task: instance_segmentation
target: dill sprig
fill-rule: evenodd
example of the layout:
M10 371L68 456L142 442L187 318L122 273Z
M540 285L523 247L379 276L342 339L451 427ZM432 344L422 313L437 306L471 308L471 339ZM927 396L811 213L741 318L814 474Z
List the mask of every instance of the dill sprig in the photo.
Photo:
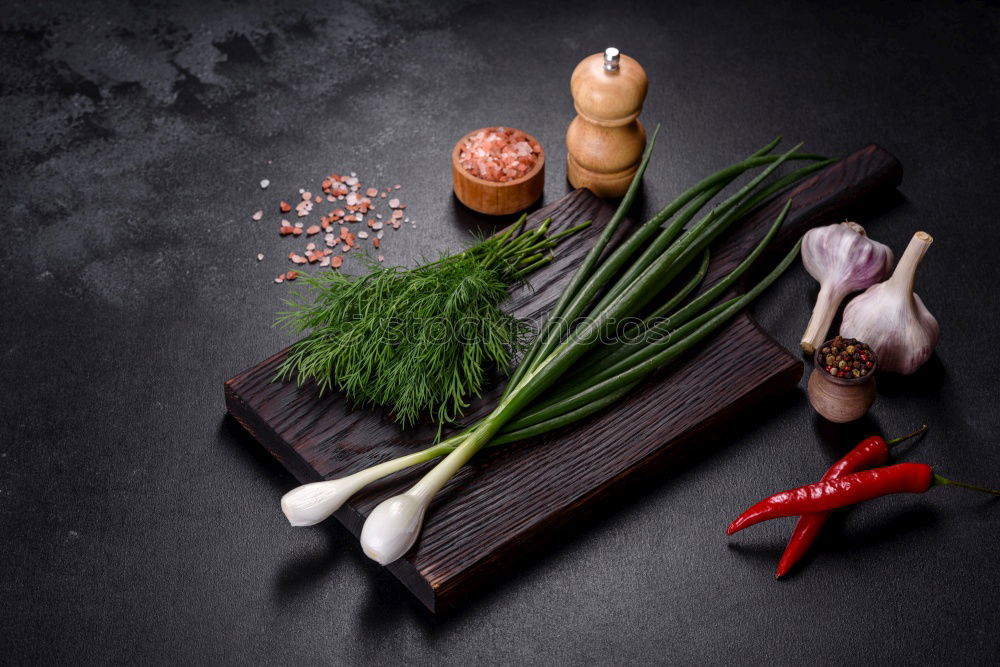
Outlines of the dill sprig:
M352 277L333 270L301 276L307 292L295 292L286 303L290 308L279 315L278 324L306 337L293 344L278 370L277 380L315 381L321 392L339 389L355 404L387 406L402 425L412 425L424 413L440 425L458 420L471 398L481 394L490 368L507 373L530 339L530 324L503 311L501 306L508 297L508 288L552 258L551 250L563 238L589 223L546 237L549 219L534 229L520 233L524 217L502 234L480 241L465 251L413 269L385 267L371 261L366 276Z

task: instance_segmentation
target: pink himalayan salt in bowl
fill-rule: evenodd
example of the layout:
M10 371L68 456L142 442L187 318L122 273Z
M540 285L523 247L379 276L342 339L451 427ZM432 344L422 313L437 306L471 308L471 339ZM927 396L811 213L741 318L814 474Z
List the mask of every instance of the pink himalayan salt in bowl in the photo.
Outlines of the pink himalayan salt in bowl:
M479 130L467 136L460 145L459 154L459 162L462 168L475 177L491 182L504 183L522 178L532 170L542 156L542 149L536 140L520 130L498 126Z
M452 174L455 195L461 203L475 211L489 215L506 215L524 210L541 198L544 186L545 152L535 138L521 131L507 128L487 127L470 132L456 143L452 152ZM479 173L499 180L480 177Z

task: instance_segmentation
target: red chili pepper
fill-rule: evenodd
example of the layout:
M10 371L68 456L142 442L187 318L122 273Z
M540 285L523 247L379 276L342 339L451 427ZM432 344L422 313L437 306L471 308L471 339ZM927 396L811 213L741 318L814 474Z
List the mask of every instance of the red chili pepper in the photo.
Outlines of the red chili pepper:
M934 485L953 485L999 495L1000 491L952 481L934 473L928 464L902 463L863 471L774 494L749 508L728 527L727 534L731 535L751 525L770 519L832 510L894 493L923 493Z
M924 425L914 432L887 442L880 436L873 436L862 441L844 456L832 465L823 476L821 481L838 478L857 471L884 465L888 462L890 447L925 432L928 426ZM821 512L801 516L794 529L776 570L776 577L781 578L801 559L818 537L831 512Z

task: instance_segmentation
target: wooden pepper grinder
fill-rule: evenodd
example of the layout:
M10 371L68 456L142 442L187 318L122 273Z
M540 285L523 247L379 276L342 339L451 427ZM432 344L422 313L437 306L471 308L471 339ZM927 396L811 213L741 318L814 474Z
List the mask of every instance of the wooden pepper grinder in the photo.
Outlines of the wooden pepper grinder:
M635 60L612 47L584 59L576 67L571 78L571 90L577 115L569 126L566 137L567 151L567 177L574 188L587 187L600 197L616 198L624 195L638 167L646 142L645 131L638 119L647 91L647 76L642 66Z

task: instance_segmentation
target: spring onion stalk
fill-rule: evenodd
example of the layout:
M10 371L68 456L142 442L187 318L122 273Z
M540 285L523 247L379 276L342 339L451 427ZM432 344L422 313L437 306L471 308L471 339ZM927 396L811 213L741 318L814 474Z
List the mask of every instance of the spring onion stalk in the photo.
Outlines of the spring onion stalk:
M752 191L761 183L786 159L795 159L794 147L788 154L781 156L757 177L705 216L678 241L677 245L682 246L685 239L702 234L702 245L707 245L734 221L741 219L751 210L770 196L822 168L829 165L832 161L822 161L789 174L757 192ZM631 264L624 276L619 280L619 284L628 284L634 281L637 275L651 264L668 247L663 242L664 234L647 248L639 258ZM599 309L607 304L612 295L608 294L594 309ZM713 196L720 190L713 188L704 193ZM674 237L668 236L668 244ZM708 229L717 230L707 234ZM693 211L687 218L693 217ZM700 204L697 200L693 205Z
M750 168L775 161L779 157L765 155L781 141L779 137L752 154L748 160L725 169L705 179L682 194L634 232L599 266L595 274L585 280L586 276L598 261L612 235L627 213L638 191L638 186L648 163L659 129L658 125L644 154L632 183L598 241L592 248L551 311L543 327L507 385L508 389L516 386L522 374L533 366L533 359L551 350L553 343L561 338L570 322L579 315L593 296L652 235L660 231L660 238L673 238L680 232L683 226L712 196L701 199L690 215L662 230L660 226L693 200L709 191L715 194ZM818 156L795 154L792 159L822 159Z
M518 275L518 279L523 279L539 268L553 261L554 256L551 253L522 268Z
M633 368L628 372L617 375L610 374L610 379L621 386L616 389L610 389L610 382L600 382L609 378L609 374L604 374L597 384L586 389L555 396L546 404L540 405L509 424L502 431L490 444L496 446L531 438L571 424L613 404L625 396L649 373L665 366L695 345L735 315L760 294L791 265L801 250L798 242L776 268L748 293L719 305L691 322L685 336L678 330L678 342L667 346L646 366Z
M518 384L525 370L531 367L533 360L540 352L539 339L548 337L553 324L561 321L568 306L585 281L588 275L598 263L602 254L633 203L638 192L642 177L648 165L660 128L658 123L641 159L636 173L619 206L590 250L561 293L536 341L528 350L518 367L510 378L507 386L508 390Z
M348 476L332 480L304 484L285 494L281 500L282 511L292 526L311 526L323 521L335 512L352 496L365 486L392 473L439 457L450 452L453 448L447 440L427 449L381 463Z
M786 204L778 218L755 248L734 270L680 310L668 317L656 317L660 310L656 311L649 319L652 324L643 334L637 337L640 342L651 342L660 336L684 324L729 289L762 254L776 235L787 214L789 204ZM617 365L636 351L637 342L634 340L623 343L586 367L586 373L590 376L609 367Z
M636 195L656 137L654 132L637 174L616 213L568 285L492 412L467 429L428 449L378 465L345 478L304 486L287 494L282 506L293 525L310 525L324 519L362 486L406 467L441 457L440 461L409 490L382 502L374 509L362 529L361 543L366 555L385 565L404 555L416 542L429 504L456 472L482 448L505 444L558 429L615 404L652 373L668 365L713 334L767 288L798 256L798 246L746 294L712 305L754 262L774 237L790 209L790 200L753 252L732 273L681 307L707 274L708 245L731 225L780 189L821 167L814 164L766 185L765 181L787 160L823 159L798 153L798 146L780 155L767 155L777 144L777 139L743 160L701 181L664 208L610 253L604 251ZM639 316L643 324L639 344L612 343L604 354L584 356L603 341L601 337L617 320ZM762 166L763 171L685 229L713 197L742 174ZM528 267L548 260L546 240L537 236L515 242ZM668 294L665 290L698 257L701 263L691 278ZM649 312L646 307L655 299L663 302Z
M727 214L716 221L709 215L679 238L670 248L630 281L623 278L611 286L602 300L573 332L569 338L559 344L527 373L513 390L507 392L494 414L484 419L506 419L505 415L521 409L565 374L579 358L600 341L608 326L634 314L645 305L686 266L695 253L700 254L708 243L736 220ZM769 174L795 153L799 145L776 160L764 171ZM748 192L748 185L737 193L742 196ZM758 185L763 179L759 176L752 181ZM732 196L725 204L735 201Z
M769 275L744 295L719 305L666 335L633 350L631 354L609 368L594 373L586 385L567 382L569 389L562 393L558 393L535 407L512 424L514 429L536 424L567 411L574 410L619 385L638 380L647 374L672 361L723 324L758 296L786 270L795 259L795 255L790 252Z
M652 235L660 231L658 239L670 243L680 232L687 219L675 221L665 229L660 229L661 225L694 199L712 190L716 192L743 173L754 167L787 160L823 160L820 156L794 153L784 156L762 155L778 144L776 139L744 161L714 174L686 191L635 232L602 263L582 286L576 288L577 276L583 275L583 270L577 270L572 283L574 297L569 300L570 288L565 291L553 309L541 330L508 384L508 392L517 385L523 374L537 365L536 361L550 352L566 333L571 323L579 316L605 283L612 278ZM622 219L631 201L627 193L613 219ZM699 207L707 203L706 199L700 201ZM587 258L595 254L593 249ZM641 177L641 169L636 176Z
M727 184L740 174L754 166L770 165L763 176L754 179L753 185L759 184L785 160L822 159L817 156L796 153L794 148L782 156L754 156L706 179L680 196L628 239L597 268L593 275L578 291L576 298L559 313L551 315L537 338L508 384L506 394L516 387L525 372L536 369L540 359L551 353L574 321L581 316L593 297L615 276L641 245L638 241L644 241L666 220L692 200L722 184ZM703 219L669 248L679 254L688 247L692 239L701 238L700 244L695 250L706 246L751 207L749 198L737 209L740 213L731 210L740 196L750 191L751 186L747 186ZM677 255L669 255L657 259L657 271L671 264L670 272L645 281L646 291L631 295L647 302L661 290L647 288L651 285L667 285L693 258L687 254L677 261ZM591 308L591 319L611 304L613 295L619 300L624 299L620 291L626 283L635 282L631 269L626 278L618 280L619 290L610 290L598 306ZM660 238L672 241L695 211L690 215L684 215L660 232ZM594 340L607 332L596 333L592 328L575 331L576 338L585 337ZM625 304L626 309L635 310L640 305L633 301ZM719 216L720 210L729 210L730 214ZM613 314L605 319L615 319Z
M699 286L707 273L710 261L710 251L704 250L702 262L692 277L676 294L650 314L644 320L644 324L648 326L650 323L659 321L672 311L689 296L691 292Z
M800 246L797 242L794 253L790 252L768 277L745 295L728 302L722 310L708 321L689 332L674 345L666 345L654 355L618 373L601 380L585 389L578 390L575 394L562 400L559 409L564 411L574 409L585 404L590 400L601 397L606 392L628 383L635 382L668 363L716 330L722 324L734 316L756 297L775 279L788 268L798 255Z

